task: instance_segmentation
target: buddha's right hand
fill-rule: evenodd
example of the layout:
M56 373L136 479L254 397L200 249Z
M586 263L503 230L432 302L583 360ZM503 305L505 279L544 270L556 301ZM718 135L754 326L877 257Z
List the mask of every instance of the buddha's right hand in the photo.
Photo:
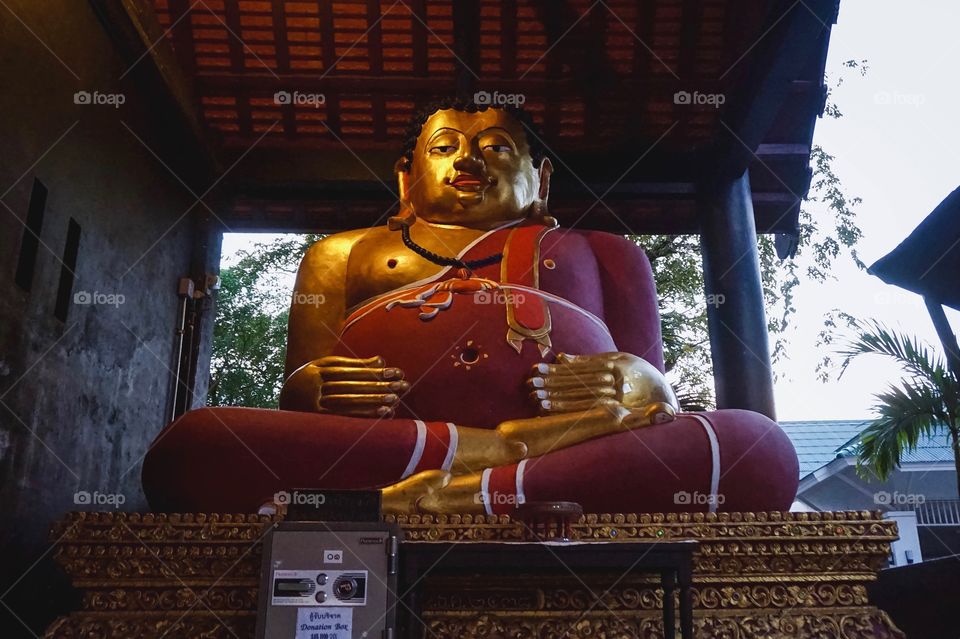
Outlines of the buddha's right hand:
M319 398L317 404L320 411L350 416L388 418L393 416L396 406L403 394L409 390L411 384L403 379L404 373L400 368L386 367L382 357L373 357L365 359L334 356L327 356L311 362L310 366L315 368L319 382Z

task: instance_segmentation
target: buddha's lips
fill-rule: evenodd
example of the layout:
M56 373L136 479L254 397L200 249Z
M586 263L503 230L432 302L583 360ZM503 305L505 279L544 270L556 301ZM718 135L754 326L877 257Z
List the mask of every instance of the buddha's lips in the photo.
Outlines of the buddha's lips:
M474 191L478 191L483 189L490 185L490 181L491 180L470 174L460 174L450 181L451 186L459 190Z

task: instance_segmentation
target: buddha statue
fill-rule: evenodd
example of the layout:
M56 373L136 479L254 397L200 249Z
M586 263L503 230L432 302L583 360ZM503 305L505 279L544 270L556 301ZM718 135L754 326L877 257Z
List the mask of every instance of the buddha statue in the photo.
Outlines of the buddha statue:
M278 409L202 408L187 413L161 431L145 458L142 481L151 506L158 510L255 511L282 489L382 489L385 512L508 513L525 501L574 501L588 512L639 512L788 509L797 491L798 461L792 445L774 421L742 409L683 414L665 377L657 299L650 264L640 247L628 239L606 233L559 228L547 209L552 166L528 114L514 107L496 108L445 100L416 115L395 168L401 209L386 225L332 234L310 246L300 265L290 312L286 377Z

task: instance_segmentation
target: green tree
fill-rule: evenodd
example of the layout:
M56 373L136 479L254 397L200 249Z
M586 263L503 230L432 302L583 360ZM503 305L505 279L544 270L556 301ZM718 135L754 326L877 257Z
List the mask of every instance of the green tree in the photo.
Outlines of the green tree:
M857 208L862 200L846 195L833 165L834 157L815 144L811 153L813 178L799 215L800 231L795 254L784 261L778 258L773 235L758 236L761 273L768 329L772 339L771 352L774 365L788 356L790 320L795 313L794 294L801 281L820 283L833 278L831 271L836 260L846 255L861 269L865 268L855 249L863 234L855 222ZM683 406L688 410L713 406L713 382L699 238L695 236L644 235L634 238L644 249L651 261L658 289L667 369ZM841 66L862 76L868 69L865 61L849 60ZM829 96L825 112L826 117L841 118L843 114ZM841 86L845 79L841 75L833 86ZM825 320L828 324L836 319L829 315Z
M820 283L833 278L831 272L834 262L845 254L860 268L866 268L855 251L862 234L855 220L859 198L848 198L832 165L834 158L817 145L812 148L813 179L810 191L800 210L800 232L796 253L783 261L777 255L774 236L762 235L757 238L768 330L774 341L770 344L774 364L787 357L790 321L795 312L794 294L801 281ZM666 365L685 409L709 408L713 404L712 371L699 237L694 236L645 235L634 238L650 258L659 295Z
M252 249L241 254L235 264L221 270L221 287L217 296L210 384L208 405L219 406L276 407L283 379L288 313L291 291L282 279L295 271L300 258L308 246L319 238L316 234L278 239L268 244L257 244Z
M854 358L864 355L879 355L893 359L902 367L907 376L877 395L875 409L879 416L861 433L858 454L858 470L862 475L871 474L884 481L899 465L903 452L915 449L920 438L944 431L949 435L957 469L958 495L960 495L960 384L954 374L947 368L942 357L917 339L892 330L878 322L852 319L850 323L855 335L837 352L843 357L840 376Z

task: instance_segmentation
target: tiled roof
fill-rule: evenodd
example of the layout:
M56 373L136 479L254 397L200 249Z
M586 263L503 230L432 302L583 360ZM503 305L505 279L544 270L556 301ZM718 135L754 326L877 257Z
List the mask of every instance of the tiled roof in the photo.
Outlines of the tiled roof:
M839 451L855 438L869 424L869 420L830 420L828 421L810 421L780 422L781 426L791 440L797 452L800 464L800 477L802 478L824 466L839 456Z
M793 443L799 458L801 479L821 468L837 458L854 456L859 434L870 424L872 420L826 420L824 421L808 421L780 422L781 426ZM953 457L947 433L942 431L935 436L921 438L915 450L905 452L901 459L901 464L918 463L951 462Z
M395 181L392 168L416 108L454 94L484 105L521 104L543 131L550 153L576 181L558 181L551 213L562 225L641 233L699 233L701 212L694 185L707 180L707 174L749 164L757 232L798 235L799 196L810 186L810 149L814 127L825 106L824 63L839 0L565 0L481 0L457 2L446 0L204 0L144 0L121 4L131 12L151 55L182 107L195 119L211 155L225 164L242 153L244 175L223 203L230 228L280 228L328 231L377 225L397 199L383 184ZM612 186L608 181L629 165L631 169ZM595 207L598 187L606 196L603 207ZM766 114L759 126L753 112Z
M950 444L949 437L946 431L942 431L933 436L920 438L914 450L904 452L901 457L901 463L921 463L952 462L954 458ZM856 455L856 441L852 441L837 454L846 457Z

